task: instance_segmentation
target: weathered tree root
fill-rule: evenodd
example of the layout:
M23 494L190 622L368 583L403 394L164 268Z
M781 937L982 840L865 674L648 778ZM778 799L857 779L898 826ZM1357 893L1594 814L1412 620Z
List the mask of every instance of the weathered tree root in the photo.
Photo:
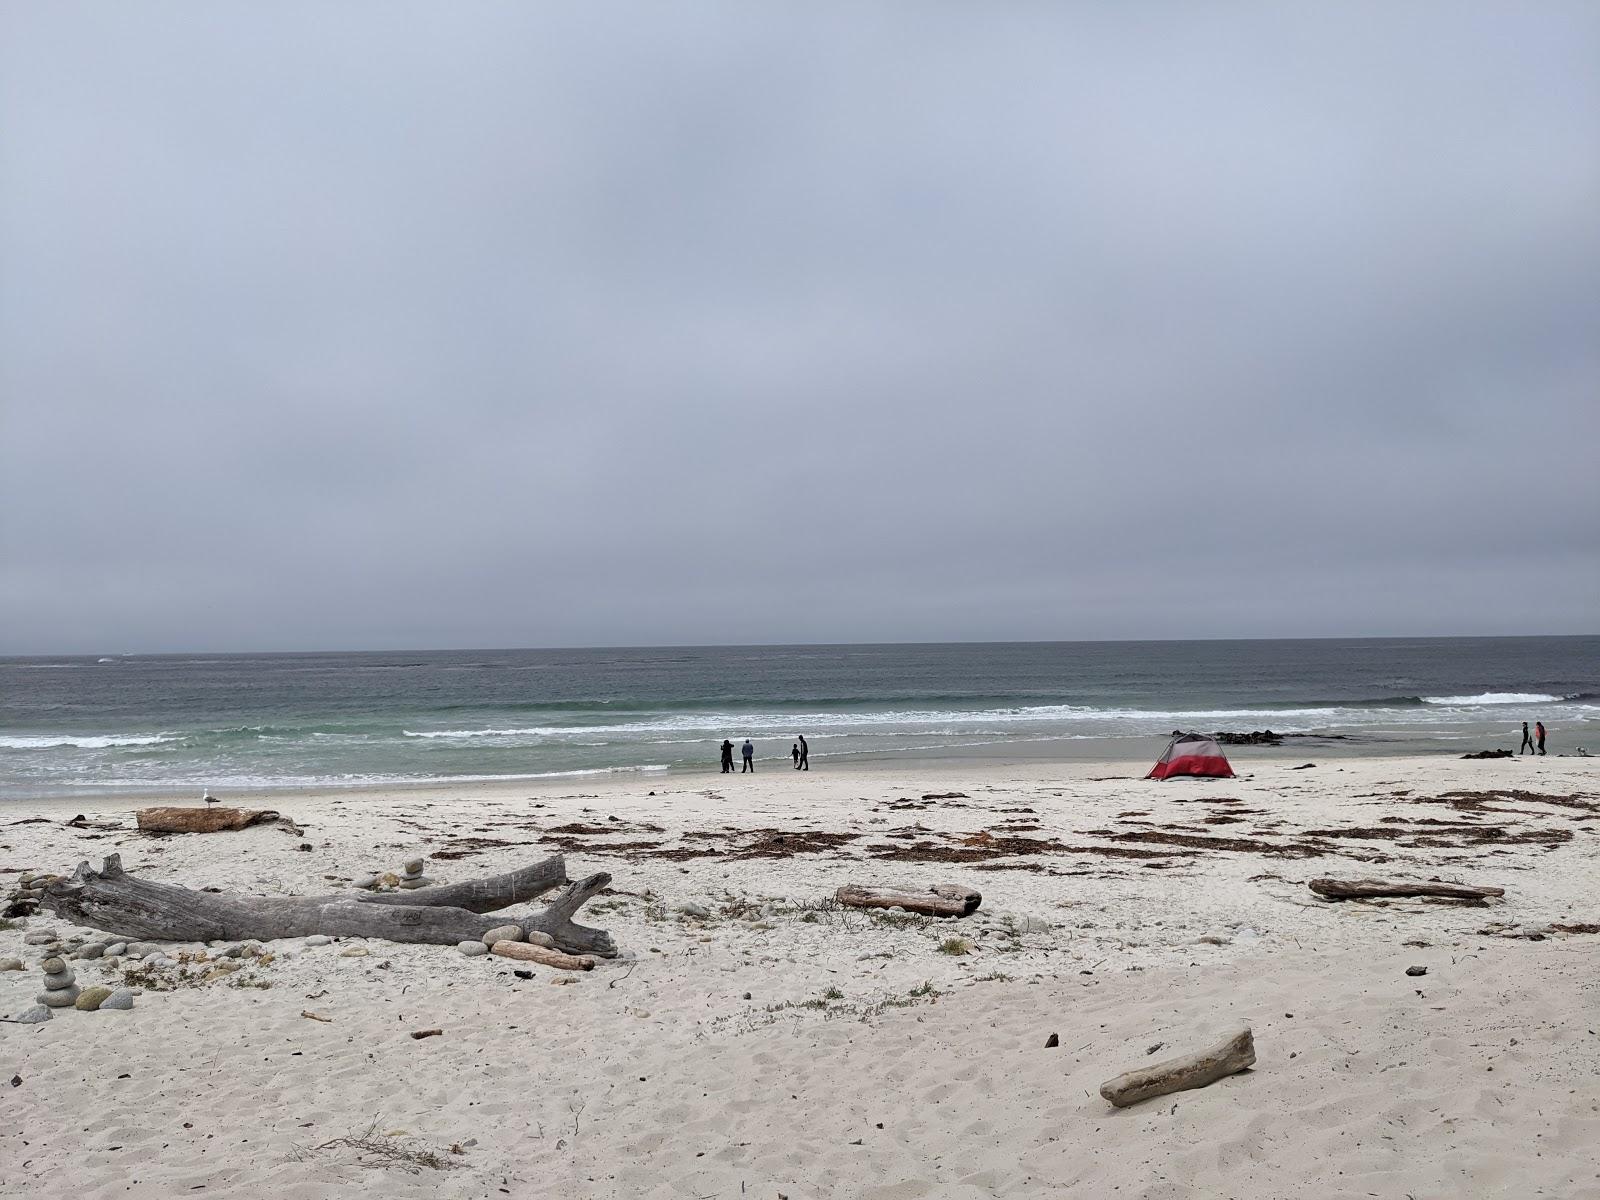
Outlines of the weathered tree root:
M379 896L257 897L204 892L139 878L124 872L119 855L110 855L97 873L84 861L71 878L52 883L45 891L43 905L62 919L127 938L170 941L269 940L318 934L377 938L397 942L451 945L481 938L488 930L511 922L481 914L535 898L567 879L561 855L508 874L473 882ZM600 873L571 884L542 912L516 922L526 933L536 930L549 934L557 947L570 953L612 957L618 952L608 932L573 923L575 911L610 883L611 875Z

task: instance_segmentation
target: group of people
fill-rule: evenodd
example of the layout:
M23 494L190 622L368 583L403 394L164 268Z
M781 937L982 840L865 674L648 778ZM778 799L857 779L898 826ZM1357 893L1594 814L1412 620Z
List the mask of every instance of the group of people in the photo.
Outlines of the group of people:
M792 747L791 754L795 770L809 770L809 749L804 735L797 735L797 739ZM734 769L734 744L726 738L721 745L721 773L732 773ZM754 747L750 739L746 738L739 750L744 765L739 773L753 773Z
M1541 756L1546 753L1545 749L1546 731L1542 721L1535 721L1531 736L1528 722L1524 721L1522 725L1522 742L1518 753L1536 753Z

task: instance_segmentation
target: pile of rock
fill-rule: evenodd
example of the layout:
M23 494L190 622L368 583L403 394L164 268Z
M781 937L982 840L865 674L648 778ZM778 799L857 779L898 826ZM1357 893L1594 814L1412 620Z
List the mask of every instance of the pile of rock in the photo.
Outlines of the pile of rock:
M25 872L18 877L15 887L8 895L0 915L7 918L32 916L38 912L45 889L60 877L54 874Z
M435 880L423 874L423 859L413 859L403 865L404 874L399 881L398 886L402 889L412 890L432 886Z
M437 881L423 873L424 863L422 859L413 859L403 865L403 874L388 872L370 874L355 880L352 886L358 889L374 891L385 891L399 889L413 890L434 885Z
M73 972L62 958L53 956L43 960L41 967L44 973L44 983L45 991L36 997L37 1002L49 1008L63 1008L73 1005L78 998L80 991Z

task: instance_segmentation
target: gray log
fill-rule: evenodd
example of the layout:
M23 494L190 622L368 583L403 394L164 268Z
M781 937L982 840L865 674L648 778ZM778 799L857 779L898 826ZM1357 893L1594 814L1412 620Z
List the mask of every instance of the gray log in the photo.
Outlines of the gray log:
M439 906L461 908L476 913L486 913L531 900L568 881L565 875L563 857L556 856L506 874L454 884L382 893L361 892L353 898L363 903L414 906Z
M1410 897L1433 896L1479 901L1504 895L1504 888L1453 884L1438 882L1385 881L1368 879L1349 881L1321 878L1309 881L1308 886L1314 893L1331 900L1389 897Z
M119 855L110 855L97 873L84 861L70 879L54 881L46 890L42 903L60 918L130 939L178 941L269 940L318 934L377 938L397 942L451 945L480 938L490 929L510 923L504 916L485 916L478 910L530 900L565 880L564 860L559 856L509 874L471 884L417 890L393 896L256 897L199 891L138 878L123 871ZM570 918L582 905L610 883L611 877L601 872L571 885L542 912L515 923L525 931L548 933L558 948L575 954L616 955L616 947L607 932L575 924Z
M861 908L900 908L925 915L956 918L968 916L981 905L981 894L975 890L955 885L937 885L922 893L907 893L855 884L848 884L836 890L836 900L842 905Z
M1122 1074L1101 1085L1100 1094L1114 1106L1125 1107L1153 1097L1177 1091L1199 1088L1252 1066L1256 1060L1251 1029L1243 1027L1236 1033L1206 1050L1173 1058L1151 1066Z

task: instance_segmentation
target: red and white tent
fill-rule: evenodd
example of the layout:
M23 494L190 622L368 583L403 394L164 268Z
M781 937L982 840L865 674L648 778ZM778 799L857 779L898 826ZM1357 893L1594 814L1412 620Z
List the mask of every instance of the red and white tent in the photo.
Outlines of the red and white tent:
M1174 735L1165 751L1146 778L1153 779L1165 779L1176 776L1234 777L1231 766L1215 739L1205 735L1190 733Z

